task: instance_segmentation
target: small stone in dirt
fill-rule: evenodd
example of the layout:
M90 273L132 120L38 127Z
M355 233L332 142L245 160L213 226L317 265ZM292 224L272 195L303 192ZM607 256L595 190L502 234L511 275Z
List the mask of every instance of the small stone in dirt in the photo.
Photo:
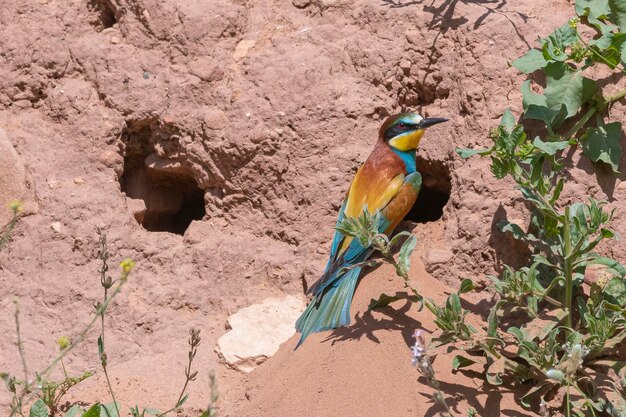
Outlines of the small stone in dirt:
M211 130L222 130L228 127L229 122L226 113L218 109L205 108L207 109L204 111L203 120L207 128Z
M453 256L453 252L449 250L445 249L430 249L426 254L424 261L426 266L430 266L447 263L451 260Z
M292 0L292 4L297 8L304 8L308 6L311 2L310 0Z
M204 81L210 82L215 81L221 80L224 76L224 72L217 61L209 57L200 57L190 62L189 66L190 70L190 73L198 77Z
M305 301L300 297L291 295L284 298L269 298L260 303L242 309L228 318L228 325L232 330L225 334L219 339L215 350L227 365L246 373L250 373L255 367L262 363L277 352L281 344L290 338L295 332L295 322L306 307Z
M61 231L62 226L61 222L57 222L59 221L51 223L51 229L58 233L62 232Z
M256 44L256 40L245 39L240 41L237 45L233 54L233 59L234 57L235 61L239 61L245 57L247 56L249 49L253 47Z
M101 153L99 157L99 161L109 168L116 168L122 165L123 161L123 157L118 153L111 150L106 150Z
M126 201L128 208L138 222L142 223L145 215L146 209L146 202L142 199L136 199L128 198Z

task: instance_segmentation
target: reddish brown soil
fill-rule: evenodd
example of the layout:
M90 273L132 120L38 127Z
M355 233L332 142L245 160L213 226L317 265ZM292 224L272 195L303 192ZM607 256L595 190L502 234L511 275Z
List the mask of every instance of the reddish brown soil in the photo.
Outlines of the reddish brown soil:
M453 148L484 146L506 107L520 114L522 76L507 64L570 17L574 6L567 1L363 0L222 0L200 1L148 0L4 0L0 12L0 123L30 174L38 210L20 220L12 241L0 256L0 370L22 375L14 334L13 299L20 299L22 329L30 371L42 369L55 354L55 341L82 328L100 297L96 227L108 231L114 278L118 261L129 256L137 262L136 271L110 310L107 322L108 355L114 388L121 403L167 408L175 401L182 383L189 327L202 329L203 343L196 359L199 372L185 416L206 405L209 368L219 375L221 415L321 416L354 415L433 416L430 390L409 362L409 336L417 326L433 331L432 317L398 302L380 312L364 313L370 297L402 289L402 284L386 266L368 274L358 289L352 312L357 319L352 327L313 336L294 353L295 338L284 344L279 353L248 376L223 367L213 349L229 314L270 296L299 293L319 275L325 263L337 209L355 171L368 155L383 117L407 109L452 120L426 134L417 160L428 187L437 192L451 191L441 219L425 224L406 223L421 239L413 260L412 278L425 295L439 299L465 276L480 280L506 263L519 264L526 254L494 226L504 218L524 220L526 209L509 182L494 180L486 160L461 161ZM483 416L525 416L508 391L495 391L450 370L450 357L440 356L434 363L445 392L461 415L472 405ZM206 214L181 234L145 230L136 220L138 198L150 201L153 209L168 209L162 197L199 190ZM565 198L605 197L616 210L615 229L625 229L623 175L616 178L576 157ZM99 364L95 329L65 363L71 374L94 369L96 375L71 391L68 400L109 401ZM626 242L603 248L618 259L625 259ZM135 168L148 156L154 159L154 172ZM153 216L143 223L168 228L169 222ZM446 250L452 256L441 264L432 249ZM611 117L624 118L624 107L617 103ZM5 410L10 397L1 391L0 409ZM417 209L428 211L433 199Z

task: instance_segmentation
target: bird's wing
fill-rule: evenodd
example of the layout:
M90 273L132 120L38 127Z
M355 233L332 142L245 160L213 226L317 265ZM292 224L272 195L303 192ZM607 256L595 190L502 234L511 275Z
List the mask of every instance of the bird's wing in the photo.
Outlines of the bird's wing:
M326 266L325 271L327 271L330 266L336 258L337 250L345 236L336 230L334 234L331 246L330 254L328 262ZM346 196L339 211L336 226L336 229L345 218L345 209L348 197Z
M411 209L416 200L422 184L422 178L419 172L415 172L408 175L400 174L392 179L388 187L378 200L380 205L372 209L368 206L368 212L373 213L380 211L381 215L381 219L378 225L378 232L387 234L391 233ZM347 236L342 246L346 245L346 250L340 253L345 263L351 264L357 262L361 262L366 259L360 259L361 255L371 248L364 248L357 240ZM349 238L350 242L346 243Z
M407 176L399 174L391 178L384 189L378 191L366 188L365 191L361 191L358 173L343 204L338 217L338 225L346 216L355 217L360 215L366 206L370 214L380 210L382 216L377 230L381 233L389 233L394 229L410 209L415 201L421 185L421 177L419 173L414 173ZM340 269L365 261L372 252L371 248L363 247L358 240L336 231L331 246L331 254L323 275L309 290L312 294L317 294L325 288L330 283L340 276ZM369 181L369 185L378 185L377 182Z
M422 178L420 172L413 172L405 177L402 185L399 189L397 193L381 211L382 217L388 221L381 233L389 235L404 218L412 208L416 201L422 185Z
M384 177L375 182L365 177L361 168L356 176L340 209L338 215L337 226L347 217L358 217L367 205L368 211L372 214L383 209L396 194L402 185L405 177L405 174L399 174L386 181ZM352 237L344 235L336 230L332 241L330 254L326 270L343 254L350 245L352 241Z

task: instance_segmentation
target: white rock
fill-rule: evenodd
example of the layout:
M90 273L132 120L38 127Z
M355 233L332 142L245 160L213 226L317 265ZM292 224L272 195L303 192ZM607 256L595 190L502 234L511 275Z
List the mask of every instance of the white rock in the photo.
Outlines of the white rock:
M281 344L290 338L295 332L295 322L306 307L305 301L300 297L290 295L284 298L269 298L260 303L242 309L228 318L228 323L231 330L219 339L215 350L227 365L249 374L255 367L262 363L277 352Z

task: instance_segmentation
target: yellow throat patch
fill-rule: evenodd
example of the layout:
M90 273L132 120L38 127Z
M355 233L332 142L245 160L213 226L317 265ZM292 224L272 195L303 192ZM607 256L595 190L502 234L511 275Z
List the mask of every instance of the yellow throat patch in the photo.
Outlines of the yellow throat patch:
M408 132L397 136L393 138L389 141L389 145L401 152L417 149L422 136L424 133L425 129L419 129L419 130Z

